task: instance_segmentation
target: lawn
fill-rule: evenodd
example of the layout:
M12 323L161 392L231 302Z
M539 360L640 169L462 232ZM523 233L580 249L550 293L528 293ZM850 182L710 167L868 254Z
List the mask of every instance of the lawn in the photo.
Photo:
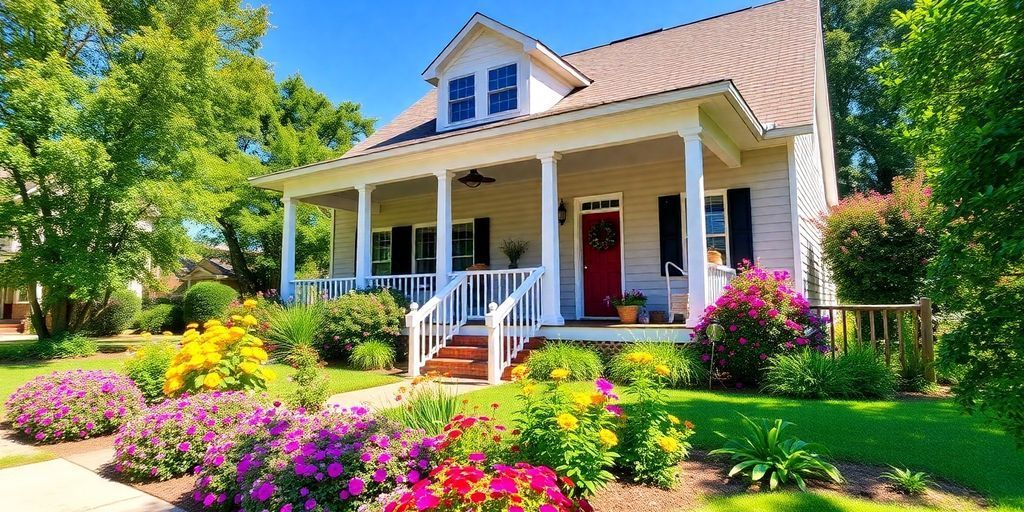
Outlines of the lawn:
M1018 450L1008 436L980 419L964 415L950 399L921 399L890 401L812 401L777 398L751 393L669 390L668 406L672 414L695 423L696 433L692 439L695 446L706 449L720 447L723 441L714 433L737 434L740 429L737 413L760 417L783 418L796 424L792 432L802 439L826 444L835 458L879 465L893 464L927 472L975 488L1001 505L1024 508L1024 451ZM507 420L516 412L519 402L515 397L517 385L507 384L471 393L465 396L471 403L486 406L499 402L498 416ZM760 507L733 506L727 501L713 503L711 510L754 510Z

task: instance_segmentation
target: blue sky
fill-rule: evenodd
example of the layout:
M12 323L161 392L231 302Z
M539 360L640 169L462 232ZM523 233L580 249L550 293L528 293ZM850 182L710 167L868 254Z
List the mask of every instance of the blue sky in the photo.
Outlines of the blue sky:
M378 118L378 127L383 125L420 97L430 86L420 78L420 73L443 48L475 11L479 11L542 41L559 54L584 49L655 29L669 27L750 6L762 4L767 0L647 0L630 2L599 0L544 1L524 0L514 2L437 0L426 2L311 0L266 0L271 12L272 29L265 39L261 55L273 64L278 80L299 72L308 83L335 101L349 100L360 103L365 115Z

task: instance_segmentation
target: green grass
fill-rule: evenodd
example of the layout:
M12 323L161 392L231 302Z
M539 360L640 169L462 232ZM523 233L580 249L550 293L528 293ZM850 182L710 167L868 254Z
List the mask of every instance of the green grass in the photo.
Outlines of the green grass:
M794 512L935 512L933 508L877 503L860 499L849 498L831 494L788 492L772 492L749 495L742 495L711 500L698 512L745 512L759 510L765 510Z
M979 418L964 415L951 400L927 399L888 401L817 401L780 398L748 393L669 390L668 394L670 413L695 423L696 433L691 440L695 446L706 449L720 447L723 441L713 432L720 431L728 435L739 434L738 412L754 417L782 418L795 423L792 433L803 440L823 443L830 448L832 456L838 459L881 465L890 464L926 472L976 489L1002 505L1024 508L1024 451L1018 450L1010 438L998 429ZM517 410L516 385L508 384L489 388L466 395L472 404L488 405L495 402L502 404L496 415L507 422ZM571 386L584 387L589 385L581 382Z
M0 469L2 469L50 460L56 457L55 455L47 451L40 450L36 452L27 454L17 454L0 456Z
M400 377L373 372L334 366L329 366L324 369L329 380L330 394L334 394L380 386L402 380ZM278 374L278 378L268 386L268 393L273 397L282 398L294 391L296 385L287 378L296 372L292 367L282 364L273 364L269 366Z

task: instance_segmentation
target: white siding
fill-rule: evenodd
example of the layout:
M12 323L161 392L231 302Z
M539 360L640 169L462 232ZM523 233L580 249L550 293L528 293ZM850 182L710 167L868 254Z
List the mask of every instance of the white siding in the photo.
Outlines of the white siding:
M573 198L621 192L627 287L643 289L650 297L649 309L666 310L665 282L660 273L660 263L657 196L683 193L684 177L682 159L672 161L609 169L572 169L563 161L559 166L559 194L570 210L567 222L559 229L563 317L575 318L575 252ZM743 153L743 167L730 169L709 154L705 155L706 190L750 187L755 257L766 267L793 270L794 260L787 152L785 147ZM540 265L539 215L539 161L536 178L500 182L477 189L468 189L456 183L453 192L453 220L489 217L491 226L490 249L492 268L506 268L507 262L497 247L504 238L520 238L530 241L530 248L519 264L523 267ZM436 198L430 194L384 201L372 220L374 228L435 222ZM334 276L352 276L353 265L355 217L351 211L338 210L335 219Z
M573 89L553 75L542 65L533 59L530 65L529 96L529 113L543 112L554 106Z
M521 46L517 46L509 39L490 31L484 31L472 39L462 51L456 55L444 68L438 86L437 129L442 130L450 128L448 121L448 83L451 79L473 74L475 78L474 86L475 102L475 119L458 122L455 126L463 126L475 124L484 121L512 116L525 111L524 104L528 105L527 89L528 59ZM488 116L487 107L488 69L512 63L518 64L517 73L519 109L498 114L494 116Z
M792 145L792 157L796 182L797 212L797 230L799 244L801 289L812 303L831 303L835 301L835 289L823 259L820 230L815 226L815 221L828 210L825 186L822 170L821 155L816 136L812 134L795 136Z

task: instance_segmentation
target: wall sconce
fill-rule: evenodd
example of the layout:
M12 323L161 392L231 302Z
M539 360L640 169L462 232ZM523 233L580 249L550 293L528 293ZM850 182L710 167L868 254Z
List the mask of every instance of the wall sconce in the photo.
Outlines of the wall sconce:
M558 221L560 226L564 224L566 220L567 216L567 209L564 200L560 200L558 208Z

